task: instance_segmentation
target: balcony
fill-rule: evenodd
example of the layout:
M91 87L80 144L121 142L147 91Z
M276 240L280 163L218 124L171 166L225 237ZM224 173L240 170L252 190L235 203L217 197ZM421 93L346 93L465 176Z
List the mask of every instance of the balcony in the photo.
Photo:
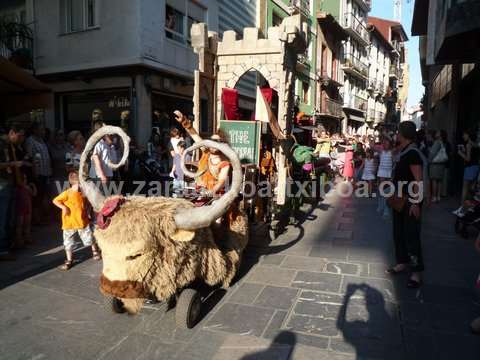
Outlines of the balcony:
M345 98L344 108L346 108L364 112L366 112L367 108L367 99L364 98L357 95L351 95L351 96Z
M393 40L391 43L391 44L395 50L398 54L399 55L401 54L402 50L402 45L403 43L397 40Z
M376 83L375 92L378 94L383 94L385 91L385 85L383 81L377 81Z
M393 65L390 65L389 73L389 77L398 80L400 77L400 70L395 64L391 64Z
M367 46L370 42L369 37L369 33L367 30L365 25L352 13L347 13L342 21L342 25L345 30L354 38L365 46Z
M299 54L297 58L296 70L299 72L308 71L310 70L311 64L310 60L307 54Z
M363 62L357 57L352 54L347 53L344 58L344 62L342 65L342 69L346 72L355 76L359 77L363 79L367 79L368 77L368 65Z
M13 22L4 22L0 21L0 56L1 56L9 60L18 66L29 70L33 70L33 35L31 29L24 24Z
M327 116L337 118L342 118L343 116L343 110L342 106L343 106L342 102L337 100L331 99L325 94L323 94L321 101L320 112L320 116Z
M369 109L367 118L367 122L374 122L376 119L376 111L373 109Z
M366 12L370 12L371 10L371 4L372 0L355 0L358 5L363 8Z
M380 111L376 111L375 122L378 123L383 123L385 120L385 113Z
M290 2L289 6L292 10L292 14L297 13L299 13L307 17L310 17L310 1L312 0L290 0Z
M320 71L322 72L318 72L321 83L323 87L333 86L338 88L343 86L343 83L339 82L339 78L338 74L330 74L325 70Z

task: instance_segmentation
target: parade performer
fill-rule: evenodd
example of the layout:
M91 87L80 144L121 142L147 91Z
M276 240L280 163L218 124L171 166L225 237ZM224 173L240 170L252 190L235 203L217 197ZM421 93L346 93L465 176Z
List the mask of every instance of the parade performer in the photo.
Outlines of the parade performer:
M222 153L215 149L202 149L202 155L199 161L196 183L205 190L205 194L209 197L214 197L224 192L225 185L228 180L231 168L230 162L227 159ZM175 118L185 129L195 142L203 141L202 139L192 125L192 122L184 115L179 111L175 111ZM226 143L225 135L218 131L217 134L212 135L210 139L219 142Z

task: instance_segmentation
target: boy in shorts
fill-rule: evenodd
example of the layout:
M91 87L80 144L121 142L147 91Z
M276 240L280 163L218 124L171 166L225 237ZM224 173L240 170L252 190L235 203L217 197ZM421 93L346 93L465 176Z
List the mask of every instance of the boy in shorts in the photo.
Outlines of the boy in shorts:
M90 220L88 217L88 203L79 189L79 180L77 171L69 172L69 182L71 187L57 196L53 201L53 204L62 210L62 225L64 245L66 253L66 260L61 269L67 271L73 266L73 249L75 241L74 237L77 232L84 246L92 246L93 260L102 260L97 246L94 241L93 234L90 225Z

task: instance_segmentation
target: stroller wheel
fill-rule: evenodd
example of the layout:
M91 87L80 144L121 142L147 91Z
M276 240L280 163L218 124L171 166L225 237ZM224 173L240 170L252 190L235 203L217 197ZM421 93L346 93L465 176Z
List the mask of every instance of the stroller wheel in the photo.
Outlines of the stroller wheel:
M189 329L193 328L198 320L200 316L201 312L201 307L202 303L200 295L195 289L187 288L182 291L177 301L176 308L176 324L178 328Z
M106 296L105 299L105 306L115 313L120 314L125 313L126 311L123 302L119 299L115 297L111 296Z

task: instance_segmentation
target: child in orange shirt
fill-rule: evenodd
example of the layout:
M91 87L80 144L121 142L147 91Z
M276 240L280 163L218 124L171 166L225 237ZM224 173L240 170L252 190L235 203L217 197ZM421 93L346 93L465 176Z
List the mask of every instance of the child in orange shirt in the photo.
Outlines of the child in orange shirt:
M61 269L68 270L73 266L73 249L75 241L75 234L77 233L85 246L92 246L93 258L96 260L102 260L97 246L94 241L93 235L90 226L90 221L87 214L87 209L88 203L85 199L79 188L79 182L78 173L75 171L69 173L69 182L72 187L60 194L53 200L53 204L62 210L62 224L64 245L67 259Z

